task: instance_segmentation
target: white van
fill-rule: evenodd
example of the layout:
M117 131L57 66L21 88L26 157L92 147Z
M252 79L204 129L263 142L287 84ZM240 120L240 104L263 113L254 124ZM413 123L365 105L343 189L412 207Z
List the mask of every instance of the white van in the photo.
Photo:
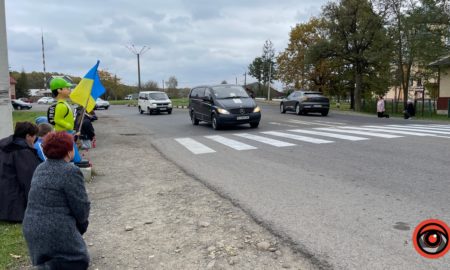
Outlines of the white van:
M155 91L143 91L139 93L138 104L138 109L141 115L145 112L149 114L164 112L171 114L172 112L172 103L171 101L165 92Z

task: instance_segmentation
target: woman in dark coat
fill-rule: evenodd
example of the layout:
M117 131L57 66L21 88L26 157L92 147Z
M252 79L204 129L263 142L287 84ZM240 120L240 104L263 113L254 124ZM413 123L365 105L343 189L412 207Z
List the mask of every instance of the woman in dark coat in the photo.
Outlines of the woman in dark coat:
M83 176L79 168L69 162L73 157L73 137L65 132L51 132L44 137L42 145L47 160L38 166L33 176L28 203L23 222L23 232L26 240L33 265L37 265L47 269L87 269L89 262L88 250L82 236L87 229L90 204L86 191Z
M4 139L0 140L0 220L12 222L22 222L27 202L32 176L36 168L41 162L33 145L35 139L38 132L37 126L29 122L18 122L15 127L14 134Z

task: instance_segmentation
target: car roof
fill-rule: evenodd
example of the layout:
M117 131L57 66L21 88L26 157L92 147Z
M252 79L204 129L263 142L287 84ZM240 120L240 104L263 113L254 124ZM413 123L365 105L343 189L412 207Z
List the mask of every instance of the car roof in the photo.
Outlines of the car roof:
M142 91L138 93L140 94L143 93L141 94L154 93L164 93L165 95L165 92L159 91Z

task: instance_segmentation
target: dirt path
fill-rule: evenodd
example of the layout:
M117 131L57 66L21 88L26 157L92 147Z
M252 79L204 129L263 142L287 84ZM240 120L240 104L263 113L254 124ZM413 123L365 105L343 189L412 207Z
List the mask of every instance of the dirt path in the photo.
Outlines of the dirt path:
M261 226L245 213L164 158L152 147L148 130L142 130L117 118L102 116L100 120L94 123L98 139L97 148L90 152L94 165L95 178L87 186L92 203L90 226L85 236L91 256L91 269L287 269L315 269L307 260Z

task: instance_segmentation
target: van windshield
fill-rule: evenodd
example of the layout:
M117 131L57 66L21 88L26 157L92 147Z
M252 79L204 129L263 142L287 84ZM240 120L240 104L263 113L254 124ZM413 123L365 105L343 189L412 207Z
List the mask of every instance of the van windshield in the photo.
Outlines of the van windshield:
M168 96L164 93L150 93L150 99L153 100L164 100L168 99Z
M249 98L248 94L247 93L242 87L238 86L217 86L212 88L214 94L217 99L237 98Z

